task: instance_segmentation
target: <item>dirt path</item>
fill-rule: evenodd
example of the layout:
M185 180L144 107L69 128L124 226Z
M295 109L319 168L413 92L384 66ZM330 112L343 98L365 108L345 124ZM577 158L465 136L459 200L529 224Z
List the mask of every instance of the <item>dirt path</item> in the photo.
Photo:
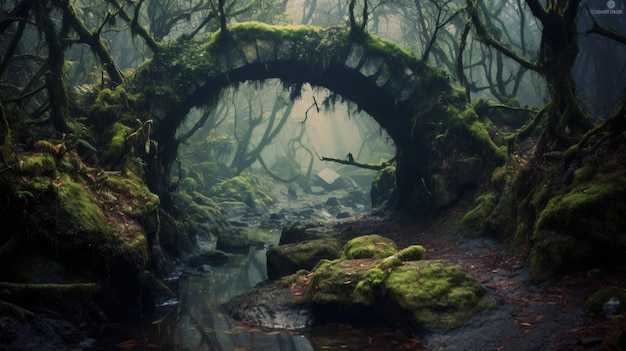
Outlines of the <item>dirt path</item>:
M526 249L519 249L513 253L505 244L490 238L465 238L459 235L455 228L462 214L460 210L451 209L438 223L427 228L407 218L380 219L363 217L356 222L337 224L336 228L345 238L370 233L376 233L392 238L401 248L415 243L422 245L427 249L427 257L433 259L443 259L462 266L484 286L487 293L485 298L493 304L493 308L487 309L471 318L465 325L452 331L434 332L424 338L423 345L432 350L599 350L608 345L619 333L615 324L603 317L588 317L584 307L585 302L595 291L608 286L618 286L626 289L626 272L612 272L602 269L595 269L563 276L552 281L535 284L528 283L528 266L525 261Z

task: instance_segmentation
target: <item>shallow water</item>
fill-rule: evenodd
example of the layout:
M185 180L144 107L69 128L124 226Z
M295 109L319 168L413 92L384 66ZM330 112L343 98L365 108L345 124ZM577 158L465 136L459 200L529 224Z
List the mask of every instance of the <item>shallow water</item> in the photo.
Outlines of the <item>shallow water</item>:
M297 330L261 328L234 320L220 311L219 306L235 296L250 290L256 284L267 279L266 266L266 248L253 248L246 254L234 254L228 263L220 267L213 267L210 273L203 275L182 277L178 283L179 300L177 304L166 303L160 307L158 315L147 320L137 326L113 327L108 333L110 339L104 342L103 349L136 350L266 350L297 351L320 350L424 350L417 339L405 337L379 326L363 325L357 326L343 323L328 324L303 330ZM253 240L258 240L271 244L277 244L281 231L254 230L251 234ZM205 242L204 247L208 249L212 248L213 243Z

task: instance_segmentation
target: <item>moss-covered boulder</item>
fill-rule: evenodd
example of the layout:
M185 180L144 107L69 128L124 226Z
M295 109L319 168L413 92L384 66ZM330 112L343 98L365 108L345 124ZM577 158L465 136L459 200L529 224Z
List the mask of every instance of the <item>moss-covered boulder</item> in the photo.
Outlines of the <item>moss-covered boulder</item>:
M379 258L380 259L385 258L397 252L397 246L391 239L383 237L377 234L372 234L355 238L347 242L343 248L341 259Z
M440 260L425 260L425 249L418 245L411 246L397 252L389 247L387 251L378 249L361 251L353 256L345 255L358 243L388 243L388 239L381 241L381 236L371 235L354 239L344 246L344 255L338 260L323 260L314 270L304 295L304 300L311 304L314 315L321 320L335 320L339 319L359 320L370 318L380 319L408 333L418 333L424 329L444 329L458 326L473 313L482 308L481 299L484 293L482 286L458 266L450 265Z
M225 219L222 213L222 209L220 205L216 203L213 199L197 191L193 191L189 192L183 189L172 194L173 201L176 205L185 215L189 219L188 224L191 232L200 232L216 234L225 228Z
M391 323L396 323L397 327L413 333L417 332L422 328L432 329L451 328L458 326L481 307L481 297L485 294L482 286L458 266L449 265L442 261L434 260L411 261L395 268L381 286L379 306L383 307L384 318Z
M269 279L275 279L292 274L302 269L307 270L313 269L321 259L335 259L341 256L342 244L338 239L328 238L322 238L320 239L310 240L302 242L282 245L271 247L267 253L267 271Z
M585 181L575 183L549 199L548 203L539 214L532 238L535 244L531 251L531 279L543 279L568 271L600 265L620 264L623 260L623 254L626 250L626 240L624 228L626 228L626 170L620 168L597 173L594 177Z
M488 219L497 205L498 197L494 191L489 193L483 194L476 198L472 209L463 216L460 222L460 227L464 234L473 237L481 236L485 232L488 225Z
M309 240L320 239L320 238L329 237L330 235L325 227L317 223L296 221L289 226L282 229L281 236L279 241L279 245L301 242Z
M231 178L223 180L212 186L208 195L214 198L218 202L236 202L245 203L250 209L262 209L273 203L272 197L262 190L260 183L256 178L252 177L249 179L241 175Z
M386 273L377 268L379 261L371 258L365 259L347 259L323 260L315 269L304 296L305 301L311 304L313 310L318 319L325 320L357 320L371 313L370 308L374 301L371 287L379 285L386 277Z
M621 314L626 311L626 290L616 287L606 287L596 292L586 301L585 306L590 314L599 316L601 315L608 318L614 315Z
M303 327L320 323L341 321L358 322L370 321L381 322L410 334L417 334L427 329L442 329L456 327L472 314L485 306L481 298L484 292L480 284L459 267L439 260L424 260L426 250L421 245L413 245L386 256L378 254L377 250L370 251L370 257L364 254L359 258L342 257L334 260L323 259L311 271L301 270L293 274L258 286L251 292L239 296L227 303L226 311L235 317L265 326L283 325L282 317L265 311L297 311L297 316L306 316L306 323ZM367 236L351 243L381 240L375 236Z
M225 231L219 234L216 246L217 249L227 252L236 253L248 252L249 248L252 243L250 239L246 230L232 228Z

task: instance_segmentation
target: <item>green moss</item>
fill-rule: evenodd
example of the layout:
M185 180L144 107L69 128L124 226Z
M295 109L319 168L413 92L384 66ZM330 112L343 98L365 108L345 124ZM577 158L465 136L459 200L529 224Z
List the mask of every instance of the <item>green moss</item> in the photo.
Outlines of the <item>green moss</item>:
M364 282L368 276L373 279L381 279L380 270L369 273L370 269L375 268L378 261L372 259L350 260L321 260L314 270L311 282L306 288L304 299L314 304L336 306L341 309L348 309L356 305L363 306L368 306L372 303L371 296L371 288L374 284L373 281Z
M35 153L37 154L23 155L20 160L19 165L20 172L26 175L34 176L48 174L54 174L57 166L54 158L50 155L46 153Z
M198 189L198 185L197 181L193 178L187 177L188 178L184 178L181 182L181 185L186 191L191 192Z
M251 181L242 175L223 180L212 187L209 192L209 195L221 203L226 202L239 202L244 203L250 208L263 208L273 203L273 198L257 188L262 187L259 181L254 179L254 176ZM255 186L254 186L250 183L255 183Z
M123 156L129 151L126 141L127 136L132 132L131 128L121 123L115 122L108 133L110 136L110 141L107 146L103 154L103 158L105 162L116 162L120 161Z
M386 272L378 268L373 268L368 270L363 279L358 282L355 288L354 293L354 298L360 303L366 305L370 305L374 302L376 290L382 285L387 278L389 274Z
M391 239L383 237L377 234L370 234L372 235L361 236L348 241L344 246L342 254L342 259L378 258L385 258L390 256L397 252L397 248L395 243Z
M538 281L546 279L569 270L574 270L589 264L593 251L590 246L578 241L577 239L571 236L560 234L550 231L543 231L539 233L535 233L536 241L530 253L530 274L529 276L531 281Z
M420 245L412 245L404 249L403 249L396 254L399 259L403 261L413 261L424 260L426 251L424 247Z
M587 233L604 232L618 233L626 226L626 219L623 215L626 211L626 202L623 198L626 194L626 176L623 171L617 171L609 174L600 174L590 181L578 184L565 193L552 197L540 214L535 227L535 231L540 231L544 229L566 231L587 235Z
M495 208L497 203L498 198L496 192L491 192L489 193L483 194L476 198L472 209L465 214L461 220L460 223L461 230L466 234L473 237L479 236L485 233L487 226L487 222L489 217Z
M604 305L612 298L616 298L620 301L616 312L619 314L626 312L626 292L624 289L616 287L606 287L596 292L586 301L585 306L591 314L598 315L603 315Z
M450 328L460 325L464 320L481 307L480 299L484 295L484 291L480 284L468 275L459 266L448 266L440 261L418 261L395 268L389 276L383 286L383 295L404 311L410 311L412 317L420 324L427 327L444 328Z
M104 216L101 210L92 197L87 192L83 186L71 180L65 173L60 179L56 186L60 207L64 214L70 217L74 227L80 231L92 233L107 233L107 228Z
M156 194L152 193L145 183L138 177L132 173L127 172L122 176L112 175L106 178L105 183L107 188L121 196L130 200L131 202L131 206L124 207L122 210L132 217L139 218L149 213L153 213L158 207L160 203L160 199Z

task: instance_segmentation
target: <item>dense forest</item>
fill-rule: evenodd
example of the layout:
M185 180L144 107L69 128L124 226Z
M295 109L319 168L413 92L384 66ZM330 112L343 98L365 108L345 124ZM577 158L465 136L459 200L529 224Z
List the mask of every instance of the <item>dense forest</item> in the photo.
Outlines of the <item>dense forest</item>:
M0 258L0 347L51 349L106 349L102 324L150 319L157 326L167 319L153 316L159 300L181 300L180 290L165 279L185 266L208 267L242 249L267 251L267 273L272 280L290 275L291 286L323 321L329 319L328 305L363 309L410 337L432 330L451 328L486 306L484 281L441 263L403 264L428 258L427 238L397 228L387 233L372 230L373 217L386 223L402 223L443 238L454 231L453 245L472 240L494 240L512 257L520 257L523 285L552 284L572 274L607 272L611 279L597 283L603 303L589 300L586 308L604 315L609 302L618 302L607 337L588 347L622 350L626 344L626 285L608 283L624 277L626 240L626 3L600 0L427 0L159 0L6 0L0 11ZM404 290L411 272L410 267L454 280L443 317L430 310L415 318L403 313L416 305L391 302L414 293ZM314 254L314 264L295 263L290 272L273 248L303 240L320 221L326 226L322 249ZM347 261L367 258L378 260L352 278L360 281L355 291L333 290L339 301L318 292ZM252 227L282 232L280 243L245 235ZM217 243L209 261L192 265L195 258L207 259L206 242ZM117 342L118 349L146 349L146 344ZM201 332L207 350L217 342ZM397 245L373 234L395 238ZM49 327L35 326L44 318Z

